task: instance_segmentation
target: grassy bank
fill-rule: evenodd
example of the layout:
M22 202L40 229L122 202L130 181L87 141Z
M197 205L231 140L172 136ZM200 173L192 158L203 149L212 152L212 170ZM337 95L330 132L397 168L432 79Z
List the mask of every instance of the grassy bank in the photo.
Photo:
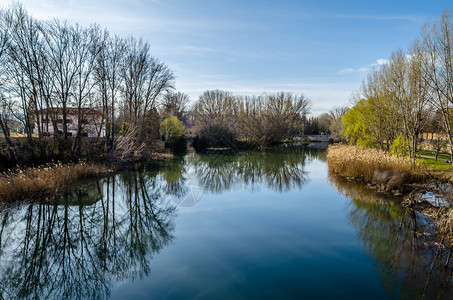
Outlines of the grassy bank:
M343 177L353 178L360 181L385 186L385 189L391 189L406 184L420 182L427 179L427 173L421 168L413 167L409 159L394 156L382 151L374 149L361 148L357 146L339 145L331 145L328 149L327 155L329 170Z
M430 157L435 158L436 154L431 151L417 151L417 154L425 156L429 156ZM439 155L438 153L438 159L451 160L451 159L450 155L444 153L440 153Z
M113 170L103 165L94 163L79 162L70 164L50 164L45 166L7 172L0 175L0 202L10 202L20 200L44 198L45 197L52 196L62 191L77 181L84 178L101 176L112 172Z

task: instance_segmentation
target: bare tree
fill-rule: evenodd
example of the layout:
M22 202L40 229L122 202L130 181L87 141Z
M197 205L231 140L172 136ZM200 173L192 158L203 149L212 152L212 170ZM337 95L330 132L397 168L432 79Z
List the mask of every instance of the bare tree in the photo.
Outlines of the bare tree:
M450 146L450 150L453 156L453 119L452 115L453 95L453 68L452 64L453 54L453 39L452 41L453 31L450 14L447 10L443 13L439 22L434 24L426 23L422 30L421 56L420 54L422 75L429 88L428 98L433 106L441 112L443 120L445 132L449 141Z
M81 136L83 131L87 113L91 113L93 109L93 103L90 103L93 98L89 96L94 92L96 81L95 82L94 72L98 58L105 44L107 34L100 29L99 26L94 25L86 29L81 28L81 27L77 25L71 29L72 34L74 58L74 66L77 70L72 87L72 94L74 103L71 105L77 108L77 119L78 121L76 137L73 146L73 152L77 150L80 151Z
M188 95L184 93L180 92L172 92L166 94L163 98L161 105L162 107L163 115L166 117L176 116L180 121L184 121L184 115L187 111L189 107L190 100Z
M40 51L42 47L42 39L39 27L39 23L30 16L20 4L14 4L11 8L3 12L2 22L5 26L10 28L9 34L10 38L7 44L8 58L6 65L7 75L8 94L18 99L15 104L13 114L16 119L22 122L30 140L32 136L33 127L36 120L38 121L37 129L40 134L40 127L39 121L36 117L38 113L43 107L43 103L40 91L40 82L42 70L42 61Z
M240 108L238 116L238 130L240 136L251 142L256 143L262 147L266 145L279 142L286 138L292 138L296 135L302 134L304 129L304 122L311 106L311 102L303 95L294 95L290 93L281 92L276 94L240 98Z
M244 97L239 97L239 101L238 124L238 130L240 133L241 137L250 142L263 146L267 144L267 133L266 135L267 127L265 126L266 120L265 122L266 103L265 96L253 96L249 97L248 96Z
M98 25L83 27L77 24L73 25L56 19L45 22L33 19L20 4L14 4L9 8L1 11L0 20L1 33L0 42L0 68L2 104L2 123L5 128L9 126L6 117L21 121L31 143L33 130L37 131L39 137L53 130L54 135L64 139L59 139L65 147L71 147L73 155L81 149L81 136L88 132L87 119L95 110L102 109L103 118L95 124L99 138L104 127L110 151L114 148L114 124L120 114L125 121L136 125L140 133L155 138L157 134L146 133L154 125L158 125L157 107L165 94L173 91L174 75L166 65L150 55L148 43L132 38L125 40L118 37L110 38L106 30L101 30ZM176 94L179 102L177 108L180 113L186 110L188 99L185 94ZM75 134L72 144L67 137ZM122 108L119 114L117 107Z
M59 134L59 129L55 120L57 116L61 111L62 119L62 132L65 139L68 137L68 108L71 105L70 100L72 89L79 71L80 66L78 63L79 59L77 51L77 37L73 34L77 31L66 23L55 19L55 20L48 22L43 25L45 46L47 51L46 54L48 69L53 79L54 95L52 95L55 102L49 102L48 108L54 108L58 107L59 109L53 111L53 125L55 134Z
M217 125L226 127L233 130L237 119L238 107L238 102L234 96L230 92L219 90L210 90L204 92L200 96L198 100L194 105L194 116L200 124L211 126L212 125Z
M290 93L281 92L276 94L267 96L266 105L266 121L269 133L268 134L273 143L285 138L291 138L297 135L303 134L305 118L309 111L312 103L302 94L300 95L294 95Z
M106 136L109 147L109 150L112 150L115 136L114 126L115 118L115 110L119 93L122 87L123 79L121 75L121 71L123 67L126 45L124 40L117 36L107 39L107 40L98 57L98 61L96 71L96 78L102 101L103 114L105 119L106 132Z
M342 121L343 116L350 110L347 106L341 106L339 107L335 107L330 110L327 114L327 118L329 123L328 126L329 131L331 135L331 138L335 141L339 141L343 140L342 131L343 130Z
M123 98L120 117L128 126L133 132L126 133L122 141L117 144L120 146L124 144L135 145L140 148L143 143L149 144L152 139L153 141L158 137L159 123L157 107L162 96L174 89L174 77L173 73L166 65L150 55L149 50L149 44L130 38L126 44L126 53L123 66L121 73L123 84L122 94ZM131 139L125 143L124 138ZM117 147L117 150L121 152L121 147ZM121 153L117 153L120 157Z
M127 121L138 124L144 121L148 112L156 108L160 97L166 92L174 90L174 76L172 71L164 64L154 57L150 56L149 49L149 44L140 40L138 41L131 37L127 44L126 56L122 73L124 84L124 88L123 92L124 98L124 105Z
M429 89L428 84L423 76L423 68L422 64L424 55L421 49L420 44L416 42L411 49L408 74L409 86L409 99L407 106L408 115L407 116L408 130L412 143L412 155L414 159L418 148L419 135L428 127L429 115L432 110L432 106L429 100Z
M16 160L17 158L15 151L14 145L10 138L10 129L7 122L11 119L11 108L12 104L4 95L4 91L5 87L4 84L0 83L0 128L2 131L8 146L8 151L12 159ZM0 40L0 77L4 76L6 71L5 67L7 63L8 58L7 56L9 39L10 27L8 23L2 21L1 25ZM0 17L4 20L5 16L5 12L0 12Z
M428 89L427 82L423 79L421 61L423 53L417 43L413 46L411 55L406 55L400 50L393 53L387 66L384 67L384 74L385 78L384 83L386 87L386 94L392 99L402 125L401 131L406 139L410 142L409 151L411 157L415 160L415 156L418 146L419 135L425 127L427 123L429 110L428 103Z

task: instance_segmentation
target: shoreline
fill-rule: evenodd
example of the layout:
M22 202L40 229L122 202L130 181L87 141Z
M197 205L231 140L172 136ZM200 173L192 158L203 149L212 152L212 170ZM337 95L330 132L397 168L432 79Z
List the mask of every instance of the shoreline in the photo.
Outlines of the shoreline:
M453 178L453 171L437 170L416 162L416 163L407 158L399 157L395 156L383 151L379 150L354 146L336 144L329 146L327 151L328 169L332 172L346 179L361 182L371 188L381 192L406 195L412 192L415 188L420 189L422 186L429 190L429 185L433 183L441 183L452 182Z
M60 162L52 163L30 167L19 166L15 168L0 173L0 203L9 203L25 201L31 201L45 199L56 196L66 191L76 184L86 179L104 177L121 171L135 168L136 164L151 160L166 159L172 158L174 154L162 153L153 153L151 157L147 159L142 158L129 161L115 161L111 159L105 159L101 162L97 161L89 161L81 160L77 162L64 163Z
M437 170L421 165L417 165L413 168L408 168L408 160L392 157L390 154L372 149L363 149L356 146L334 145L329 147L327 156L329 172L347 181L355 182L377 194L383 194L398 198L402 206L410 213L416 211L425 216L431 218L435 225L436 231L447 245L453 244L453 197L449 191L453 183L453 171ZM435 202L430 202L425 196L432 192L435 196ZM371 153L375 157L369 157ZM349 151L355 155L350 155ZM444 186L449 183L448 187Z

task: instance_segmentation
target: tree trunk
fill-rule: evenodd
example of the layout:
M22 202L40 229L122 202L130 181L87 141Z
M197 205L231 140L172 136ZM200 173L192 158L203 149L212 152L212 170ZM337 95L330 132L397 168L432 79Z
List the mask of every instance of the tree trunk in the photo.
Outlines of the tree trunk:
M14 144L13 144L11 139L10 136L9 128L6 122L0 117L0 126L4 134L5 139L7 143L8 149L8 151L11 157L14 161L18 161L18 159L15 151Z

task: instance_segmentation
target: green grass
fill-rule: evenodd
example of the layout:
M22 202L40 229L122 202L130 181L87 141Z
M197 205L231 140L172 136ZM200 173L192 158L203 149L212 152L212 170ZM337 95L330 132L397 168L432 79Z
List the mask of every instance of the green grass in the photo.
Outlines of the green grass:
M433 157L435 157L435 153L434 153L431 151L417 151L417 154ZM439 154L438 157L439 158L450 160L451 158L449 154Z
M430 168L437 169L450 169L452 168L452 164L446 162L441 160L435 161L434 159L424 158L417 158L417 162L422 165L424 165Z

